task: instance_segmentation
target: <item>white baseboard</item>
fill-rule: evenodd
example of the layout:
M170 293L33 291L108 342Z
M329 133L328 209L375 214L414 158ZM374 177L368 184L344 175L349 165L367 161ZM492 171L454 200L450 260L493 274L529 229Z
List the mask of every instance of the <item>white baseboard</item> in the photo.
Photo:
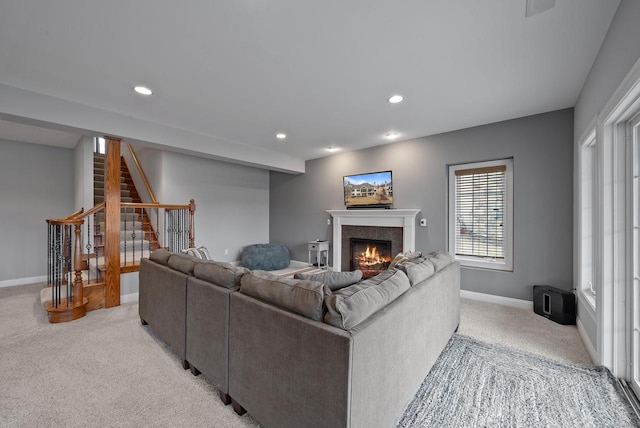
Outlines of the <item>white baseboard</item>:
M594 364L598 364L595 347L594 347L579 318L577 318L576 321L577 328L581 338Z
M43 276L25 278L22 278L10 280L0 281L0 287L8 287L22 285L33 284L47 281L47 275Z
M494 295L476 292L465 290L460 290L460 297L490 303L498 304L517 308L529 310L533 310L533 302L531 301L524 300Z
M123 295L120 296L120 302L121 304L125 303L138 302L139 300L139 294L137 291L136 293L132 293Z

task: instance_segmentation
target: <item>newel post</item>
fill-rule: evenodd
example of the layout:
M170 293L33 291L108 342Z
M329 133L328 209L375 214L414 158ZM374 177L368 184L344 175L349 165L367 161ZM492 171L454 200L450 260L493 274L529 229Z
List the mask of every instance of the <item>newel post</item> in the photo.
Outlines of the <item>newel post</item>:
M82 249L81 228L83 221L75 224L74 257L74 267L75 275L73 287L73 301L81 303L83 302L83 291L82 268Z
M196 208L195 200L191 198L189 205L189 245L190 249L195 247L195 227L194 216Z

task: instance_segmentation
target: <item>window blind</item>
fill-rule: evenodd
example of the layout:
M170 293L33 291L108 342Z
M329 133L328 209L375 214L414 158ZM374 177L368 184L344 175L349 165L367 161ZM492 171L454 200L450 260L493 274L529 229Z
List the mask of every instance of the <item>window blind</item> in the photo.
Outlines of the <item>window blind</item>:
M455 196L456 206L455 213L456 255L505 260L505 208L506 182L505 177L506 165L455 170Z

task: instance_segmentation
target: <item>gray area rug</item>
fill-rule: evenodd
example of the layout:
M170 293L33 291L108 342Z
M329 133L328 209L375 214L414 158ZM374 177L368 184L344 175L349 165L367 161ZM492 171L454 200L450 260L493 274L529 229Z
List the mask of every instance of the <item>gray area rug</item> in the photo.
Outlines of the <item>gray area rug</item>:
M400 428L417 427L640 427L640 422L627 402L616 380L606 368L600 367L563 364L533 354L497 345L488 344L455 333L396 426Z

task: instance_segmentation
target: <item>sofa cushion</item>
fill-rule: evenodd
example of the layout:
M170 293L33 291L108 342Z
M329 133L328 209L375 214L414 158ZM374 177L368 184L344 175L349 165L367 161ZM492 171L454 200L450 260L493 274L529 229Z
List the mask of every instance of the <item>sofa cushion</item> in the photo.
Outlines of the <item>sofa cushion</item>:
M196 264L193 271L195 277L230 289L240 286L240 280L243 275L250 271L243 267L233 265L229 263L212 261L205 261Z
M193 275L194 266L200 261L196 258L185 254L180 254L176 253L171 255L168 261L167 265L171 268L181 272L188 275Z
M376 276L337 291L327 297L325 301L327 312L324 319L326 323L347 330L354 327L367 318L393 301L410 288L410 283L405 273L400 270L394 268L385 271Z
M424 258L430 260L433 264L436 272L440 271L445 267L453 262L454 260L453 256L449 253L441 250L437 250L433 252L426 255Z
M284 246L280 244L255 244L244 247L242 253L242 265L247 268L253 270L262 270L269 271L283 269L289 266L290 260L289 250Z
M435 273L435 268L431 260L420 257L411 260L407 260L397 265L397 268L403 271L407 276L411 285L412 286L426 279Z
M356 283L362 279L362 270L356 270L351 272L325 272L313 274L301 273L296 273L293 278L297 279L308 280L320 282L328 286L332 292Z
M314 320L322 321L323 311L323 302L325 297L330 294L330 290L323 284L319 282L279 277L264 271L252 271L242 276L240 292Z
M173 254L168 251L169 250L163 249L162 248L154 251L149 255L149 259L156 262L166 266L170 257Z

